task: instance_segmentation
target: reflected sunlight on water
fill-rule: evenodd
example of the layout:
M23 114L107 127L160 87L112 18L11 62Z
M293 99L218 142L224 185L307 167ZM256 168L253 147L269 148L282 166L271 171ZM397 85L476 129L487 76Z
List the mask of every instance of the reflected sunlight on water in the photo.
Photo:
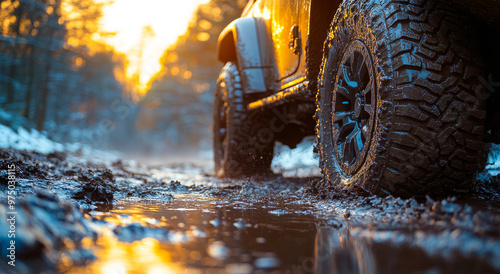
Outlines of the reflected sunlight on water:
M121 242L110 232L105 234L96 242L99 247L95 255L100 259L84 269L75 269L75 272L86 273L179 273L181 270L181 266L171 261L171 251L163 249L158 240L150 238L146 238L132 243L127 243Z
M449 248L450 232L428 231L415 234L410 231L387 230L350 226L343 217L334 214L324 221L307 201L290 199L237 199L210 197L198 195L176 195L174 200L168 202L150 201L119 201L111 211L91 211L93 222L101 231L96 243L85 241L84 247L94 246L95 260L83 267L64 267L65 263L61 261L60 270L70 273L250 273L258 272L267 273L384 273L407 269L411 272L424 272L429 269L444 273L469 273L477 270L491 274L493 259L487 254L477 257L479 253L461 252L453 247ZM481 241L484 250L488 242L492 251L498 250L496 243L489 243L487 239L473 238L470 233L461 233L458 240L459 245ZM447 240L437 241L437 236Z
M312 256L314 239L316 229L313 216L306 214L294 216L293 212L309 208L309 206L296 205L292 202L278 201L233 201L216 198L210 198L194 195L178 195L176 200L167 203L157 202L143 202L121 201L110 212L92 211L90 214L101 231L94 250L96 260L84 267L74 267L69 269L71 273L245 273L249 273L259 269L277 270L299 258ZM271 212L284 205L290 214L277 216ZM302 245L300 249L292 248L298 244ZM303 244L304 237L308 239L307 244ZM281 234L286 230L286 235Z

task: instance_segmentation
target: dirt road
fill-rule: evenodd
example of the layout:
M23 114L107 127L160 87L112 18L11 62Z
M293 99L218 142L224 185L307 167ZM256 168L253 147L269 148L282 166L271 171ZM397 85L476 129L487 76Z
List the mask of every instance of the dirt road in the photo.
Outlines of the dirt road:
M0 273L62 272L75 273L185 273L313 273L491 273L500 272L500 186L498 178L487 175L480 176L472 193L462 194L456 193L451 197L428 197L404 200L398 198L371 196L366 193L352 193L333 188L321 192L319 187L324 183L320 177L284 177L280 175L240 180L223 180L215 178L209 165L188 163L146 166L132 160L91 160L59 153L46 155L12 150L0 150L0 240L1 246ZM10 244L11 239L15 241L14 248Z

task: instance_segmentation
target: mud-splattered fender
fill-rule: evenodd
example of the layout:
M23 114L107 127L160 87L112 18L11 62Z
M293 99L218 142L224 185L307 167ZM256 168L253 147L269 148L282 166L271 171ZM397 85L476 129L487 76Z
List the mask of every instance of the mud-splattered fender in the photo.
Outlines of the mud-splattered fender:
M268 84L266 84L266 77L272 70L272 66L264 65L261 58L262 58L259 42L258 28L256 19L252 17L237 18L223 30L220 35L218 41L218 60L225 63L231 61L236 62L240 71L245 92L247 93L262 92L269 90Z

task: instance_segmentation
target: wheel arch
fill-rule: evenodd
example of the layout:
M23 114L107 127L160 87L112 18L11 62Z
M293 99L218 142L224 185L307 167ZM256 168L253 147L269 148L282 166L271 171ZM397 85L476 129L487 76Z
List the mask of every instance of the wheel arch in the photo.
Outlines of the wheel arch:
M218 45L217 52L218 60L224 63L233 62L237 65L240 71L245 93L264 92L270 90L271 83L269 73L272 72L273 67L268 64L263 64L263 52L265 55L267 51L263 51L260 46L259 41L260 40L258 28L258 19L251 17L243 17L235 20L226 27L221 33L218 39Z
M233 34L234 30L233 28L228 28L229 26L222 30L224 31L220 34L218 42L217 55L218 60L222 62L222 63L233 62L237 63L237 59L235 45L235 38Z

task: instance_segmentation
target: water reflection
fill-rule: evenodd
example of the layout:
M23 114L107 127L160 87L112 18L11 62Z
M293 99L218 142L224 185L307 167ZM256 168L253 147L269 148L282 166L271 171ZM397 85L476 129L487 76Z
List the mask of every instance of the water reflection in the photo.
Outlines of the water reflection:
M81 268L71 269L70 272L105 273L225 273L280 272L292 271L292 267L302 266L304 260L308 260L308 272L313 270L314 245L318 221L312 213L311 206L297 204L292 200L255 200L249 201L235 200L231 201L212 198L185 196L168 203L121 202L108 212L91 212L97 224L101 224L104 232L97 243L96 255L98 259L91 265Z
M113 210L92 212L94 222L104 232L96 243L95 254L97 259L91 264L84 267L66 269L60 267L67 272L92 273L330 273L473 273L481 272L494 273L500 267L494 263L499 256L500 244L497 240L464 232L450 231L419 230L415 231L398 229L388 230L352 226L350 222L340 216L316 217L313 206L306 201L270 199L264 200L233 200L187 195L166 203L160 202L123 201L114 206Z
M386 231L377 231L366 229L352 228L320 227L317 232L315 253L317 273L498 273L488 256L478 256L469 250L470 254L465 254L456 249L450 252L436 244L439 240L433 237L432 232L427 235L422 235L429 241L421 241L410 232ZM440 241L457 241L466 246L468 241L476 239L451 239L444 235L440 234ZM448 242L447 246L454 245Z
M341 229L330 227L323 227L318 230L316 241L315 255L318 273L372 273L373 271L372 255L369 249L364 246L359 244L359 242L353 239L347 229Z

